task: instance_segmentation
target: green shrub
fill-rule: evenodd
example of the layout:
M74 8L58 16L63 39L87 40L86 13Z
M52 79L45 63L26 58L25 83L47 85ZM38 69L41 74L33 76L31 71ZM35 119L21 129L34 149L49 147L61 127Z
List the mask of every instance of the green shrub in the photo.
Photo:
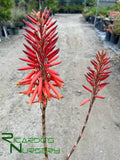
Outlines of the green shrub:
M4 22L10 19L11 17L11 8L15 7L14 6L14 0L0 0L0 22Z
M96 7L91 7L93 8L86 7L83 12L82 12L85 18L86 18L90 16L95 16L96 12Z
M21 26L23 23L23 19L26 19L26 14L25 10L20 10L19 8L15 8L12 13L12 21L14 26Z
M118 0L117 0L116 4L112 5L109 9L115 11L120 11L120 1Z
M98 15L104 15L108 16L109 12L109 11L108 7L104 7L103 9L103 7L99 7L98 10Z
M117 35L120 35L120 15L119 17L115 19L114 23L115 27L115 31Z

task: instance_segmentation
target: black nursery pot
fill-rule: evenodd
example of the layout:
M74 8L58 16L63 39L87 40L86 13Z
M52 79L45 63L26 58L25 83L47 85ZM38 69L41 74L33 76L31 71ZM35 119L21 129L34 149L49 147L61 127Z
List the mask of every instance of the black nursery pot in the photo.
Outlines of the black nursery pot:
M120 36L119 34L119 39L117 45L120 50Z
M91 22L92 17L90 15L88 21L90 24Z
M87 17L85 18L87 22L89 21L89 17Z
M91 16L91 24L94 24L95 17L93 16Z
M13 31L12 28L7 28L7 31L8 35L13 35Z
M100 25L100 21L101 19L100 18L96 18L96 22L95 26L99 31Z
M0 25L0 38L2 38L2 27Z
M111 35L111 33L110 32L106 32L105 42L106 41L110 41Z
M17 35L19 32L19 28L17 27L13 28L12 27L13 35Z
M104 23L105 25L104 20L101 20L100 23L100 28L99 28L101 32L105 32L104 29Z
M111 34L110 41L111 42L114 44L117 44L118 40L119 37L117 35Z

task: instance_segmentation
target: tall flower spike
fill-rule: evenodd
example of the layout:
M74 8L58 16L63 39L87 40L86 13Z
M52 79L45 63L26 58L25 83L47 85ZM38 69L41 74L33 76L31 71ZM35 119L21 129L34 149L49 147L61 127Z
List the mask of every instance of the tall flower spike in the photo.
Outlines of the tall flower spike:
M97 61L93 60L91 62L94 67L94 70L89 67L88 66L89 73L88 73L85 75L86 79L91 86L92 88L92 90L87 87L83 85L83 87L87 90L92 93L91 99L88 99L81 103L81 105L83 105L88 102L91 101L92 104L94 102L96 98L102 98L102 99L105 97L99 96L97 95L99 91L103 88L108 84L110 83L103 83L103 80L107 79L109 77L109 73L113 72L111 71L105 71L108 69L112 67L113 66L106 66L110 61L110 57L107 58L107 53L103 51L100 52L99 51L97 55L96 53L96 60Z
M37 13L33 10L35 17L34 17L30 15L26 17L32 22L28 22L24 21L24 23L30 28L24 28L27 34L23 34L25 38L25 39L29 45L24 44L26 50L22 51L26 54L27 58L20 58L20 60L27 62L28 66L21 68L17 69L21 71L28 70L32 70L27 76L27 77L18 82L17 85L28 85L28 90L24 91L18 93L25 94L32 97L31 98L29 104L37 103L38 102L43 103L40 106L42 113L42 136L45 140L46 138L46 129L45 118L45 114L47 103L47 101L51 100L51 98L55 98L58 99L63 98L56 88L57 87L61 88L64 84L63 80L59 77L59 73L51 69L50 68L50 67L55 66L61 63L59 60L59 62L55 62L55 60L57 60L59 56L58 55L59 49L54 48L56 47L55 45L58 39L56 31L57 26L55 21L52 20L53 17L50 17L50 11L49 9L48 12L46 7L44 11L42 14L42 9ZM44 143L45 154L44 152L45 158L45 160L48 160L48 153L46 141Z
M85 89L91 93L91 98L88 99L81 103L81 105L83 105L88 102L90 102L90 104L88 112L83 126L78 138L70 152L67 156L65 160L68 160L76 148L82 136L84 131L89 118L90 113L94 102L96 98L99 98L104 99L104 97L103 96L99 96L97 95L100 90L108 84L110 84L102 81L106 79L109 77L109 73L111 73L111 71L105 71L108 69L112 67L113 66L105 66L110 62L110 58L107 58L107 53L103 51L99 52L98 50L98 53L96 55L96 60L97 61L93 60L91 62L94 67L94 69L93 69L89 67L88 66L89 74L88 72L85 76L87 81L90 85L93 88L91 89L90 89L84 85L83 86Z
M47 102L47 100L49 100L52 98L60 99L62 97L59 93L55 87L57 87L61 88L64 84L64 83L59 76L59 73L49 68L51 67L59 64L62 62L54 62L59 56L57 55L59 51L59 49L55 49L55 45L58 39L56 31L57 26L55 21L52 20L53 17L50 17L50 11L49 9L48 12L46 7L44 11L43 14L41 9L37 14L33 9L34 17L30 15L26 17L32 22L28 22L24 21L24 23L30 28L25 28L23 29L27 32L24 35L25 39L28 43L29 45L24 44L26 50L22 51L26 54L27 58L20 58L20 60L27 62L28 66L21 68L17 69L21 71L28 70L32 70L27 77L17 83L17 85L29 85L27 91L19 92L25 94L32 97L31 98L29 104L33 104L34 103L39 102L46 106ZM51 92L51 91L55 93L54 96Z

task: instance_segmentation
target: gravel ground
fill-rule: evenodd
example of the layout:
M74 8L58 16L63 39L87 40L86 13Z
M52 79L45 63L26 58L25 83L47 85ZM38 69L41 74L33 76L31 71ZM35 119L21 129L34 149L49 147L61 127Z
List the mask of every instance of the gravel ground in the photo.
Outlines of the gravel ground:
M81 14L63 14L54 16L56 17L58 25L59 39L57 45L60 49L59 58L62 62L56 69L60 74L65 83L64 88L60 90L64 97L61 101L53 100L48 103L46 115L47 137L54 137L54 143L49 143L47 147L51 148L60 149L60 154L49 153L49 160L64 160L77 138L84 122L88 109L88 103L84 106L80 106L81 102L90 96L89 93L82 88L82 84L87 84L84 76L87 72L87 66L90 66L90 60L94 58L97 51L105 48L97 36L93 28L85 22ZM1 108L0 117L0 133L13 133L14 137L20 137L22 142L22 138L37 137L41 138L41 113L39 105L34 103L29 109L26 103L29 99L29 98L18 94L19 91L24 90L25 86L15 86L14 84L19 80L26 76L26 73L17 71L18 68L25 66L25 62L19 61L18 57L24 57L22 50L24 49L23 44L24 40L23 36L24 30L21 30L19 35L13 36L7 41L2 41L0 44L0 110ZM107 49L108 54L111 58L111 63L113 64L112 73L108 80L111 83L101 91L101 95L107 97L103 100L97 100L95 103L89 119L88 125L82 138L76 150L69 160L120 160L120 65L119 67L120 61L111 50ZM0 138L0 160L44 160L44 154L26 153L20 153L13 149L13 153L10 154L10 144ZM43 148L43 143L31 143L29 142L21 144L25 152L29 148ZM13 144L19 147L19 144L15 143Z

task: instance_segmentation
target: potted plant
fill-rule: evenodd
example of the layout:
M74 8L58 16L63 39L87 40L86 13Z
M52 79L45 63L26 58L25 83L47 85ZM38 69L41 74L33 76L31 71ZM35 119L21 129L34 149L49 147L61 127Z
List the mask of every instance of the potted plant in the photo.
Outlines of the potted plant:
M19 33L19 28L16 26L17 24L15 20L11 21L13 22L12 31L14 36L15 35Z
M105 23L103 24L104 28L104 29L106 32L105 41L110 41L111 34L108 28L108 24L109 26L111 24L109 20L109 18L105 18Z
M110 39L110 43L111 42L115 44L117 44L119 36L119 31L118 33L119 29L119 26L117 27L116 23L119 23L115 20L113 23L113 24L109 21L107 24L109 25L104 25L106 32L106 36L105 40L109 41Z
M93 8L89 8L89 12L87 14L89 17L89 23L94 24L95 16L96 11L96 7L91 7Z
M5 37L6 38L8 38L6 27L6 22L11 19L11 9L14 5L14 0L8 1L10 0L5 0L7 1L0 1L0 37L2 37L2 29Z
M108 27L109 32L111 33L110 42L115 43L113 44L117 44L119 36L118 35L116 31L115 21L113 24L109 24Z
M101 7L98 8L99 22L99 26L98 27L100 31L104 32L104 28L105 20L104 20L108 15L108 8L106 7L103 8Z
M13 29L12 31L13 24L11 20L10 20L6 22L6 26L8 35L13 35Z
M120 50L120 15L115 21L115 27L116 33L119 37L117 45Z
M107 41L111 41L111 42L116 44L118 40L118 36L115 25L115 21L119 16L120 12L119 14L119 11L109 11L108 17L106 19L105 17L104 30L106 31L106 35L105 40Z
M90 11L88 7L84 8L84 9L82 13L85 18L86 21L88 21L90 16Z
M19 27L18 26L20 25L19 16L20 18L19 11L16 9L14 9L12 13L12 24L13 22L12 30L14 35L18 34L19 32Z

